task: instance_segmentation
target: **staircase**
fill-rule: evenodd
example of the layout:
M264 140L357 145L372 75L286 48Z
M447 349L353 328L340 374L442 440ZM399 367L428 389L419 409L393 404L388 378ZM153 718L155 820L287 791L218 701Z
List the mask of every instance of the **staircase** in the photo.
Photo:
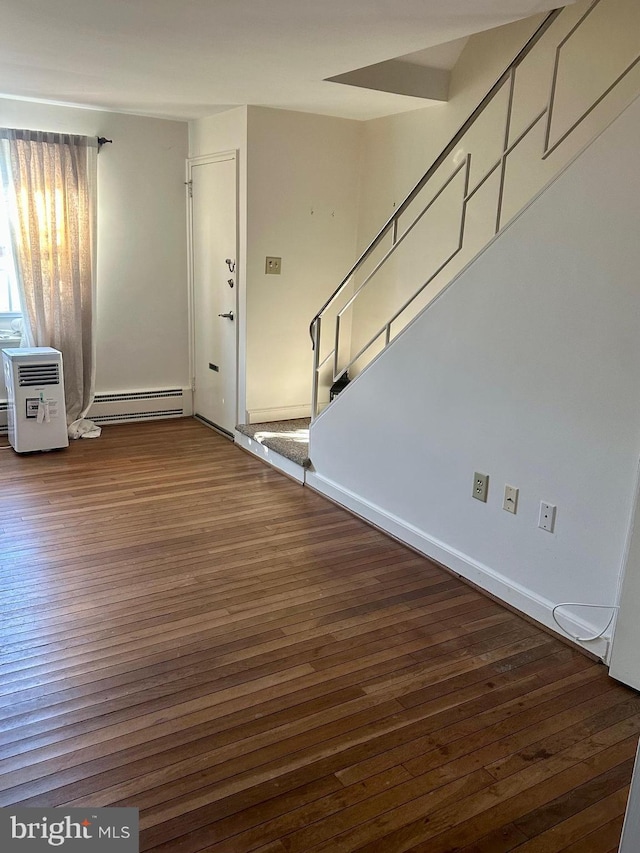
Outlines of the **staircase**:
M550 15L414 189L392 215L311 323L314 358L310 458L306 484L556 632L555 613L560 605L564 630L580 645L608 662L612 638L611 612L618 603L620 573L628 561L629 521L639 493L640 421L640 239L640 4L635 0L584 0ZM476 471L489 476L487 502L472 499ZM553 533L540 528L541 504L557 506ZM516 487L519 493L517 512L504 512L505 492ZM331 402L331 386L348 372L352 382Z
M312 388L312 418L316 418L330 403L330 388L346 377L356 378L402 331L622 110L638 93L640 82L640 4L635 0L587 0L549 14L525 46L402 203L389 218L311 322L310 331L314 353Z
M311 425L288 422L242 425L236 428L236 442L302 483L313 470L314 422L334 405L333 399L350 395L357 382L346 385L345 379L357 379L418 316L435 304L436 298L496 240L510 223L613 121L640 92L640 4L635 0L585 0L549 14L393 214L391 215L313 319L310 326L313 354Z

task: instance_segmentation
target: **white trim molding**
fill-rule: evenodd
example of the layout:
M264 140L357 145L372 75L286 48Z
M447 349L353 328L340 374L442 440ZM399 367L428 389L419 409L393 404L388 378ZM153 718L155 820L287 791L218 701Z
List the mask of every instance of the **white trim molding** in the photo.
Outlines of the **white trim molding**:
M306 418L311 416L311 404L301 404L294 406L280 407L261 409L254 409L247 412L249 424L288 420L302 418Z

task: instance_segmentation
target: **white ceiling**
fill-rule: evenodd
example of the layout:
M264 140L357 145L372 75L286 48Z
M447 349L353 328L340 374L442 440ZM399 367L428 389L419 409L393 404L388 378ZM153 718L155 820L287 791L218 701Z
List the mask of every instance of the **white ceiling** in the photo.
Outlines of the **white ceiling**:
M367 119L421 107L426 101L417 98L325 82L327 78L391 59L419 52L413 61L429 66L430 60L424 49L568 3L574 0L385 0L54 0L2 0L0 7L0 93L8 96L38 99L178 119L202 117L239 104L255 104L360 119ZM450 67L456 56L456 47L442 58L436 54L433 67Z

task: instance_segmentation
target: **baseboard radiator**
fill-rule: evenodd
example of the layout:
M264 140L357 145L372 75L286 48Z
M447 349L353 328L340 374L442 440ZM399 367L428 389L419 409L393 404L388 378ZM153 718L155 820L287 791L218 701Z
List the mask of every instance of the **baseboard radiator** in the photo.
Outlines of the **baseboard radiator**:
M187 388L173 388L171 389L158 389L127 392L100 393L96 395L87 417L101 425L112 423L136 422L190 416L192 413L191 390ZM7 414L8 406L6 401L0 401L0 435L7 435Z
M99 424L119 423L163 419L187 416L192 415L191 390L183 388L169 388L127 392L97 393L87 417Z

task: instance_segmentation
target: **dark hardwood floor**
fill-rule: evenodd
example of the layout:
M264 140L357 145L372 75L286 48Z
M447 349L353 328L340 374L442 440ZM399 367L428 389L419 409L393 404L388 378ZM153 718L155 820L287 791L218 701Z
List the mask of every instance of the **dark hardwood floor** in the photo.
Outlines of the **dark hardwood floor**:
M2 609L0 675L0 805L136 806L141 810L141 849L181 853L288 853L365 851L369 853L508 853L608 853L617 849L640 722L640 696L608 678L607 670L310 491L288 480L193 420L106 427L100 440L74 442L68 451L22 457L0 452L0 581Z

